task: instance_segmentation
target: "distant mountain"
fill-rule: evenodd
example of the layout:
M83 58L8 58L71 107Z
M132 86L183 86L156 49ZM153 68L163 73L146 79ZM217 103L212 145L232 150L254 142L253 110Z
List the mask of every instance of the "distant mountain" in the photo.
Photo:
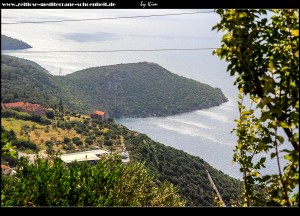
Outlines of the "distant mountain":
M72 111L83 114L87 114L93 112L98 109L108 112L110 116L117 118L120 117L135 117L166 116L217 106L228 100L219 88L214 88L208 85L172 73L157 64L145 62L125 64L90 68L83 70L64 76L53 76L46 73L42 68L37 66L26 60L2 55L1 58L1 98L3 102L25 101L33 103L48 104L57 104L61 99L64 107Z
M33 48L30 45L20 40L16 39L3 35L1 35L1 50L17 50L22 49Z
M65 76L65 80L69 85L76 83L77 87L73 89L76 94L88 99L90 107L100 107L109 112L116 117L137 117L160 116L166 116L217 106L228 100L223 94L220 89L211 87L211 86L172 73L155 63L142 62L140 63L120 64L116 65L90 68L73 73Z

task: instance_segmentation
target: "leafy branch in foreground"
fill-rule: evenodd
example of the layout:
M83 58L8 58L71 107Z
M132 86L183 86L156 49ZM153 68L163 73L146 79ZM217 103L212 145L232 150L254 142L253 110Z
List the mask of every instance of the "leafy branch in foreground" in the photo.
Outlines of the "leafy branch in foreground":
M235 84L240 89L238 107L240 114L240 119L236 120L237 126L235 130L238 137L238 142L234 151L233 161L240 164L244 182L244 201L239 205L250 206L255 205L288 206L299 205L299 193L295 190L299 184L299 57L299 10L241 10L229 9L231 10L216 10L222 20L212 28L225 33L222 38L222 46L213 53L230 63L227 69L231 76L236 76ZM265 167L268 155L271 160L275 160L278 167L278 173L270 175L261 175L260 170ZM243 104L245 96L250 97L250 109ZM265 191L263 193L257 191Z
M9 142L6 134L1 132L1 157L7 156L11 157L16 158L16 146L12 145L12 143L10 140Z

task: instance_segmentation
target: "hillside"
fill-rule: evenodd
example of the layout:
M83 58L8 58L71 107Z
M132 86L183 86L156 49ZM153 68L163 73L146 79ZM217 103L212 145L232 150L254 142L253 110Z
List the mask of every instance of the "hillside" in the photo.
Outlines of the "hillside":
M83 114L87 114L99 109L108 112L110 116L117 118L120 117L135 117L166 116L217 106L228 100L220 89L174 74L156 64L148 62L124 64L91 68L75 72L66 76L53 76L40 69L23 59L2 55L1 58L1 94L2 102L24 101L43 104L46 106L52 104L56 104L62 99L65 108Z
M192 206L211 206L216 204L213 201L216 195L212 189L205 170L206 168L208 170L222 197L226 205L230 205L232 200L236 200L240 187L238 180L235 179L212 167L203 160L197 157L176 149L154 141L144 134L129 132L125 138L125 142L127 149L130 153L131 160L136 161L146 161L146 166L154 173L156 173L161 181L167 180L179 188L179 192L187 201L187 205Z
M207 108L219 105L227 100L221 90L181 76L176 75L163 68L157 64L145 62L140 63L122 64L109 66L90 68L68 75L64 78L69 83L77 83L77 88L75 90L77 94L83 97L88 97L90 105L96 107L100 107L111 112L116 117L129 117L165 116Z
M129 130L125 126L117 124L112 121L102 123L74 113L62 113L56 110L54 113L54 118L48 119L52 122L44 121L34 118L30 121L27 114L11 110L1 110L1 124L5 132L10 138L20 151L31 153L41 151L41 152L55 155L58 152L63 153L88 150L98 148L114 152L121 152L126 149L129 152L130 162L145 162L145 165L152 175L156 176L157 182L162 182L166 180L170 182L179 189L179 194L187 201L186 205L191 206L215 206L214 199L215 194L210 185L205 169L208 170L219 190L223 199L227 205L231 203L230 199L235 199L239 190L239 181L210 166L210 165L198 157L193 156L181 151L154 141L147 136L134 131ZM11 161L13 165L17 161Z
M1 35L1 50L17 50L22 49L33 48L30 45L20 40L15 39L4 35Z
M59 81L58 77L53 76L45 69L36 63L25 59L5 55L1 55L1 101L5 103L6 102L11 102L24 101L32 103L36 103L44 105L46 108L54 104L58 104L60 100L64 100L64 106L70 108L70 109L74 107L67 102L76 101L76 104L80 104L81 99L71 92L68 91L66 86L64 90L58 82Z

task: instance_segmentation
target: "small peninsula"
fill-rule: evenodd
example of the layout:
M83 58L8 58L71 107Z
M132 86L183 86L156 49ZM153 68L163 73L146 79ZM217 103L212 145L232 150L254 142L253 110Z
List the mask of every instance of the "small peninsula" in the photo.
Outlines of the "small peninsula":
M16 50L32 48L30 45L20 40L16 39L3 35L1 35L1 50Z

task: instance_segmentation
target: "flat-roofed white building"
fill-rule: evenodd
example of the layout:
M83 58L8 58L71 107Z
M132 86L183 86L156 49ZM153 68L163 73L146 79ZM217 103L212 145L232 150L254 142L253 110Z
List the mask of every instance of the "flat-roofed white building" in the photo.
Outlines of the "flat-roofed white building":
M63 154L59 157L66 163L71 163L76 161L78 162L87 161L91 161L95 162L98 160L100 160L100 156L105 154L109 154L109 152L102 150L92 150L90 151L80 152L65 154Z
M61 155L61 159L66 163L70 163L76 161L80 162L83 161L96 161L100 159L100 158L95 155L96 154L88 153L77 153L75 154L67 154Z
M62 154L60 157L64 162L68 164L76 161L79 162L86 161L91 162L95 162L99 160L101 156L106 154L110 154L109 152L104 150L99 149L97 150L93 150L81 152L72 153L66 154ZM129 158L129 154L127 151L121 153L122 159L122 163L124 164L128 164L130 160Z

